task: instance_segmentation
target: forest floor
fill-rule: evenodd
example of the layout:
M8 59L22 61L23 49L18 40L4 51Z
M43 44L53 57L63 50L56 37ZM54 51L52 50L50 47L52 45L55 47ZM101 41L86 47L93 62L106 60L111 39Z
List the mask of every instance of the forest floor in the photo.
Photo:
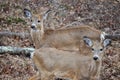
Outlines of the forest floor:
M78 25L83 24L91 25L96 28L110 34L120 34L120 0L71 0L0 0L0 25L1 23L0 29L1 33L2 31L19 32L19 33L24 32L29 33L29 25L27 22L28 20L24 17L23 12L23 8L28 8L32 10L30 11L36 12L42 14L49 9L53 10L52 11L48 16L48 17L44 24L46 28L55 29L60 27L61 26L66 26L66 28L70 28L69 27ZM30 58L21 53L21 55L14 55L7 53L3 53L5 54L0 54L0 80L26 80L33 75L36 74L36 69L35 71L32 62ZM108 48L103 59L102 69L101 72L101 76L102 80L120 80L120 41L118 40L114 40L116 41L112 41L112 45ZM34 47L32 42L30 38L10 37L0 36L0 46L6 46L25 47Z

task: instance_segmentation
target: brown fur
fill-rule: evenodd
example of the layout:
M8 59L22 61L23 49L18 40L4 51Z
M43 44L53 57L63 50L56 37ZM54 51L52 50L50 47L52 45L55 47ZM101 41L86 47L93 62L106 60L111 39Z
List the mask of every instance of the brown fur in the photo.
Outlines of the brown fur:
M78 45L80 40L84 37L82 36L87 36L91 38L94 38L98 40L100 39L101 31L95 29L89 26L83 25L82 26L75 28L62 29L56 30L45 30L43 34L42 35L41 30L31 30L31 34L34 44L36 48L45 47L53 47L58 49L67 50L73 50L78 49L79 45Z
M54 80L55 77L60 77L67 78L71 80L99 80L100 78L100 72L102 61L102 59L105 48L103 45L103 44L104 43L99 40L94 40L94 39L92 40L93 44L91 47L88 47L87 45L83 48L81 48L85 50L78 52L80 51L66 51L60 50L53 48L41 48L37 50L35 50L33 57L34 58L32 58L35 64L39 70L40 73L37 75L36 75L29 79L32 80L38 80L35 78L38 78L42 80ZM96 51L99 58L98 60L94 60L93 57L95 54L96 56ZM94 48L94 54L93 51L91 49L92 48ZM103 51L100 51L100 50L102 47ZM87 54L85 55L82 54Z
M50 52L46 52L47 50L47 48L42 49L45 51L40 50L36 51L34 56L33 59L38 69L39 67L40 74L36 77L37 79L39 75L39 79L41 76L41 80L50 80L54 80L54 77L51 79L50 78L51 75L55 75L55 76L60 77L72 78L72 80L77 80L81 79L83 80L84 78L88 78L88 80L89 80L90 76L94 77L97 73L97 71L99 67L97 67L99 63L98 61L98 63L93 61L92 56L91 58L87 56L81 56L76 52L70 52L62 51L55 49L50 49L50 47L48 51L52 51ZM33 78L35 77L31 78L31 80L36 80ZM69 71L73 72L70 75ZM74 74L74 78L73 76ZM56 73L58 74L55 74Z
M52 10L45 11L45 13L43 14L37 13L39 14L32 14L30 10L26 9L24 9L24 13L26 16L27 17L30 19L32 19L30 32L33 42L35 46L35 48L40 49L38 48L45 47L53 47L58 49L67 50L75 50L77 49L78 51L79 46L79 42L83 36L88 36L86 37L94 38L98 40L100 40L101 31L97 30L96 29L86 25L82 25L75 27L71 28L67 28L67 29L62 26L59 29L55 30L48 30L48 29L46 30L43 23L44 23L44 20L47 19L48 16L47 16L50 12ZM63 29L60 29L61 28Z

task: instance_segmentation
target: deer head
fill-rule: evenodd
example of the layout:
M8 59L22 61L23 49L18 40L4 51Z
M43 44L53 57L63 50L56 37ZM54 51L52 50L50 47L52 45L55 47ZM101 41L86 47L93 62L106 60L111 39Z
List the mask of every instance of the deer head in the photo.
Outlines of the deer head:
M44 34L44 29L43 22L46 18L48 14L48 12L51 10L46 11L45 14L39 14L41 13L34 14L29 10L28 9L24 9L24 16L28 18L29 20L30 18L31 24L31 28L30 26L31 30L40 30L42 34L43 32Z
M88 48L89 46L89 50L90 48L92 52L91 51L92 54L90 55L93 55L93 59L96 60L101 60L103 53L107 46L110 45L111 41L110 39L106 39L102 40L102 38L100 41L96 40L93 40L85 36L83 37L84 43L85 43Z

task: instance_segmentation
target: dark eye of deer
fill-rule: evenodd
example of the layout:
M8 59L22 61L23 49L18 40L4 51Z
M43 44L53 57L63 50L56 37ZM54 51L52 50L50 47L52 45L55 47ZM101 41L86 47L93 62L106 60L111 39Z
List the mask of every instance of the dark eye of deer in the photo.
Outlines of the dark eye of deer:
M94 48L92 48L92 51L94 51Z
M100 49L101 52L103 49Z
M32 18L31 21L32 23Z
M38 20L38 24L40 21L41 20Z

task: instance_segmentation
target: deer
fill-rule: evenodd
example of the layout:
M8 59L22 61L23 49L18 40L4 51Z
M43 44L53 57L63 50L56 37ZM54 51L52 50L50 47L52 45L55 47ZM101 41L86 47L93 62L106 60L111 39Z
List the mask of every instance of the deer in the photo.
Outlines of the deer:
M87 36L91 38L94 38L99 40L100 38L100 36L103 32L87 25L81 25L77 27L62 29L55 29L57 30L49 29L45 29L45 26L44 28L43 23L47 16L49 12L48 10L45 14L45 15L36 14L34 15L30 10L26 9L24 9L24 14L27 18L31 19L30 35L31 35L33 43L34 43L36 49L38 49L42 47L51 47L62 50L79 50L79 44L80 40L84 37L82 36Z
M29 80L56 80L56 77L62 79L60 78L64 78L66 80L100 80L100 74L102 63L102 59L105 51L109 45L110 45L111 41L110 39L99 39L99 40L92 38L86 37L88 36L83 36L83 38L82 39L85 46L81 49L84 51L66 51L57 49L52 47L48 47L36 49L32 54L31 52L31 57L34 63L38 70L38 74L35 75L30 78ZM82 55L85 54L87 55ZM81 45L80 43L79 45Z

